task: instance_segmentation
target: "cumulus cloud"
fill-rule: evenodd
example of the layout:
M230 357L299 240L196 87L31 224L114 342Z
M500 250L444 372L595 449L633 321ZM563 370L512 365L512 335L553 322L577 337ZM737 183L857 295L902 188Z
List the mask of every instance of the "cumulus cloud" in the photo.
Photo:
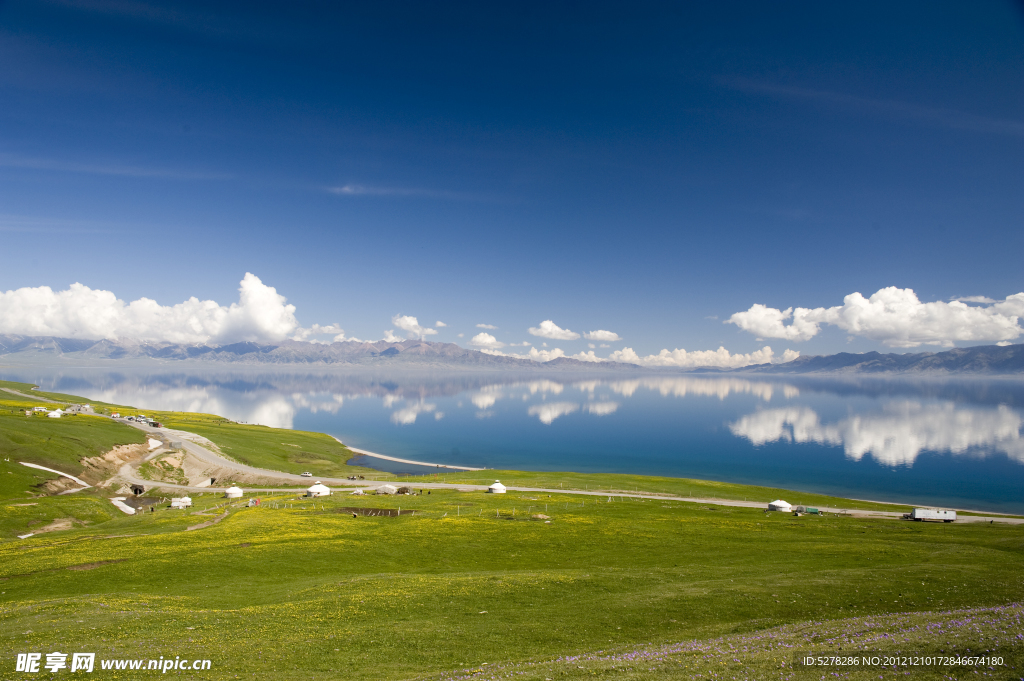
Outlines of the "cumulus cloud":
M530 406L527 413L532 416L537 416L542 423L549 425L556 419L562 416L575 412L579 410L579 405L574 403L566 402L555 402Z
M405 331L410 339L417 338L422 339L428 335L435 335L438 333L435 329L421 326L416 317L396 315L391 319L394 326Z
M211 300L201 301L194 297L173 306L164 306L149 298L141 298L126 304L110 291L92 289L79 283L72 284L67 290L54 292L49 286L18 289L0 293L0 332L27 335L41 335L96 340L106 338L134 338L142 340L188 343L278 342L287 338L299 328L293 305L286 304L286 298L251 273L246 273L239 286L239 301L226 307Z
M527 330L531 335L554 340L575 340L580 338L579 334L567 329L563 329L558 326L551 320L545 320L537 327L531 327Z
M443 328L447 326L443 321L436 321L434 326L438 328Z
M616 333L605 330L595 330L583 334L584 338L589 340L611 342L619 341L623 339Z
M475 325L478 328L490 330L496 330L498 327L494 325L488 324L480 323Z
M593 351L576 353L572 355L567 355L561 348L555 348L548 350L538 350L537 348L531 347L528 353L523 354L502 352L496 349L484 347L480 351L487 354L541 362L545 362L564 357L590 362L603 362L608 360L597 357Z
M668 350L664 349L657 355L640 356L630 347L610 353L609 360L619 362L637 364L645 366L706 367L736 368L753 365L773 363L776 357L769 345L750 353L731 353L723 347L713 351L687 351L683 349ZM783 361L790 361L800 355L797 351L787 350L783 356Z
M505 347L505 343L499 341L492 335L485 332L481 332L472 338L469 342L469 344L477 347L494 350Z
M954 297L949 299L952 301L958 301L972 303L977 303L990 304L999 302L986 296L962 296L960 297Z
M314 324L310 327L306 328L297 328L291 338L292 340L301 341L307 341L316 336L325 335L332 335L332 340L336 342L347 340L343 329L337 324L326 325ZM314 342L321 342L314 339Z
M404 341L404 339L396 335L393 330L390 329L385 331L383 339L385 342L394 343L399 343Z
M778 338L794 341L808 340L818 333L822 324L834 325L852 335L864 337L891 347L911 348L926 344L950 347L957 341L1008 341L1018 338L1024 331L1017 321L1024 315L1024 292L1012 295L1000 302L977 296L946 302L922 303L913 290L887 287L866 298L860 292L845 296L843 305L829 308L789 308L781 310L757 304L745 311L733 314L727 321L759 337Z

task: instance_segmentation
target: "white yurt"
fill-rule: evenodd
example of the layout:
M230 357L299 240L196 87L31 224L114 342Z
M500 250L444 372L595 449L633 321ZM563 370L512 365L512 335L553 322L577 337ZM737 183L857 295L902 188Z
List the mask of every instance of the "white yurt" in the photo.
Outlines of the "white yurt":
M488 493L502 494L506 493L506 487L497 480L493 484L488 487Z
M318 480L316 483L307 489L307 496L311 497L330 496L332 491Z
M236 486L233 486L228 488L225 492L225 498L240 498L244 495L242 489Z
M376 494L385 494L392 495L397 494L397 489L394 485L386 484L381 486L376 489Z
M59 409L56 410L48 412L47 416L51 418L59 418L63 415L63 411Z
M787 502L783 500L776 500L768 503L768 510L775 511L788 512L792 510L792 506Z

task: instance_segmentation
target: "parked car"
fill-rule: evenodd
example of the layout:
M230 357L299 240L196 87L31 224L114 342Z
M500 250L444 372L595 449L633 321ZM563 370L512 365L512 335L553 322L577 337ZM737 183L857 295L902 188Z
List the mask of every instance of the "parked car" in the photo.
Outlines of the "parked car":
M302 477L312 477L312 473L307 471L307 472L300 473Z

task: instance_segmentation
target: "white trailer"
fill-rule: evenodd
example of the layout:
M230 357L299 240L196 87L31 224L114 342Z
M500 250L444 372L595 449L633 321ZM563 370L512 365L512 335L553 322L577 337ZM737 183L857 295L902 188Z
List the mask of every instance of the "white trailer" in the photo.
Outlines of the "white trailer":
M916 508L906 516L909 520L920 521L930 520L948 522L954 522L956 519L956 511L952 510Z

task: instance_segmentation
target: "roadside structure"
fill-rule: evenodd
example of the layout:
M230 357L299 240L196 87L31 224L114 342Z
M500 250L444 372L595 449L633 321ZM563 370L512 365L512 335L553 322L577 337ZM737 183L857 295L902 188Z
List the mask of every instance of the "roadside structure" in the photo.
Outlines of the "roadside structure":
M225 498L241 498L243 495L243 490L236 486L230 486L225 492Z
M488 487L488 493L503 494L507 491L505 486L496 480L493 484Z
M331 496L331 489L324 485L319 480L307 489L307 496L310 497Z
M788 512L792 511L792 506L787 502L783 500L779 499L771 502L768 505L768 511L775 511Z

